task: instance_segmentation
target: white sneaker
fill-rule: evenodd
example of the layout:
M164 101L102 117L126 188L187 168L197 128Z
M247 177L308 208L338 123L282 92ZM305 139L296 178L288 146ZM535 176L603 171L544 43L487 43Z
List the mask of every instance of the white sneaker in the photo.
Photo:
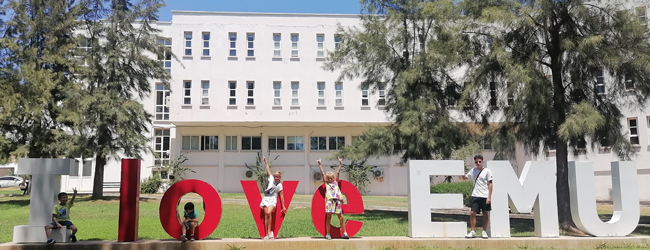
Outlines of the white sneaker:
M269 238L268 234L267 236L264 237L263 240L268 240Z
M482 231L482 238L484 239L488 239L489 238L488 235L486 231Z
M269 236L269 239L275 239L274 234L272 231Z
M476 235L475 231L471 231L464 237L469 238L474 238Z

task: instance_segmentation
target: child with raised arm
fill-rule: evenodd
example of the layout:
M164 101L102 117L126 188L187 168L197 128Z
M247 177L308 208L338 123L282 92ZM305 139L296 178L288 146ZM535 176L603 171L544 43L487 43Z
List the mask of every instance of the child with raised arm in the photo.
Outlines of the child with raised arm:
M274 173L272 173L269 165L265 157L262 158L265 164L268 177L268 185L264 192L264 196L261 202L260 207L264 212L264 222L265 228L267 235L262 239L274 239L272 228L272 215L275 211L277 204L277 198L279 194L282 211L284 214L287 211L284 205L283 187L281 182L282 174L279 170Z
M339 178L343 159L339 157L339 165L336 174L329 172L325 173L322 166L322 162L319 158L318 163L321 172L321 176L323 176L324 184L326 188L325 208L326 212L326 239L330 240L331 238L330 234L331 220L332 214L336 214L338 216L343 234L341 238L350 239L346 231L344 220L342 213L342 194L338 185Z
M52 222L45 226L45 230L47 238L47 244L51 245L57 242L51 238L51 229L60 229L64 226L73 231L70 237L71 242L77 242L76 233L78 229L70 220L70 210L74 203L77 194L77 190L73 189L74 192L72 197L68 203L68 194L64 192L58 194L58 199L60 203L55 205L52 214Z

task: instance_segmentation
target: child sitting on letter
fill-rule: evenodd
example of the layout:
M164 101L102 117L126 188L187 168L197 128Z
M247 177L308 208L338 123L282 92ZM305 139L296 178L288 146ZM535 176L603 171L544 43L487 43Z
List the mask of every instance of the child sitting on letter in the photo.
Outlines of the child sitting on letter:
M198 221L198 214L195 210L194 208L194 204L191 202L189 202L184 205L184 218L183 222L181 240L184 242L188 240L186 233L189 233L189 241L193 241L195 240L194 235L194 229L196 228Z
M52 222L45 226L45 230L47 238L47 244L51 245L57 242L51 238L51 229L59 229L65 226L72 231L70 238L71 242L77 242L76 233L78 229L70 220L70 209L73 205L77 194L77 190L73 189L74 193L70 201L68 203L68 195L64 192L58 194L58 199L60 204L55 205L52 214Z

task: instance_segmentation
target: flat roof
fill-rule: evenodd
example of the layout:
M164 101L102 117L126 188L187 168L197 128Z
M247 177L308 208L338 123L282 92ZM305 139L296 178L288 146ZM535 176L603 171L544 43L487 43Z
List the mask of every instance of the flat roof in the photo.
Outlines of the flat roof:
M209 11L192 11L176 10L172 10L172 15L203 15L226 16L267 16L271 17L275 16L290 17L329 17L336 18L334 17L345 18L359 18L360 14L338 14L316 13L275 13L253 12L231 12Z

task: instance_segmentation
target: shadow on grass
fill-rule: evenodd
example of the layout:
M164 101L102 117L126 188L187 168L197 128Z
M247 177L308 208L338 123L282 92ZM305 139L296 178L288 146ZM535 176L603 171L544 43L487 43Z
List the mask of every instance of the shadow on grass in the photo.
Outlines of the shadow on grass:
M396 218L401 222L408 222L408 212L402 211L390 211L370 210L366 210L362 216L363 216L364 220L384 220L387 218Z

